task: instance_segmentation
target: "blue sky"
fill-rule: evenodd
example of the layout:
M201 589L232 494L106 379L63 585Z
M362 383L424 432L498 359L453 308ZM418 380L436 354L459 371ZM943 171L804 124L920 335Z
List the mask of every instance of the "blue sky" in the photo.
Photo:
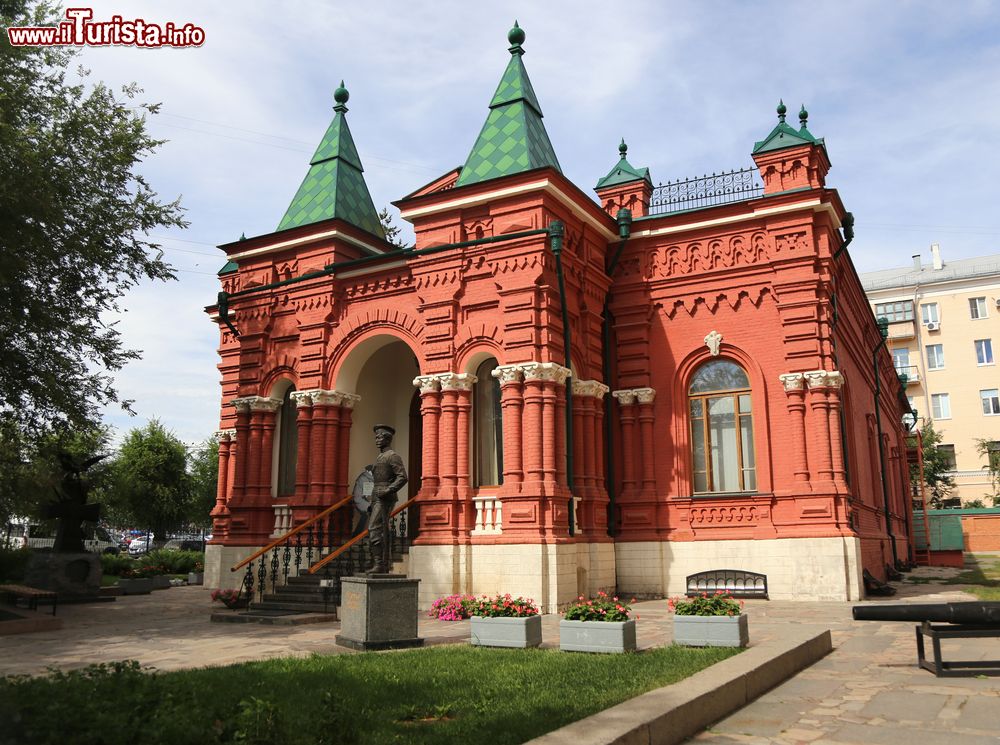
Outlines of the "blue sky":
M220 288L214 274L225 261L216 244L273 231L306 172L308 160L332 116L332 92L343 77L351 93L348 117L376 206L384 206L464 161L487 114L487 105L508 59L506 33L516 17L527 33L525 62L545 115L545 124L566 175L587 192L617 161L617 143L625 137L632 165L649 167L655 182L751 165L750 150L775 125L775 104L782 97L792 113L805 103L812 133L825 139L833 166L827 180L857 217L857 237L850 250L859 272L903 265L938 241L945 260L995 253L1000 229L994 185L1000 164L1000 7L993 2L675 2L635 0L624 6L593 2L325 2L310 0L283 3L95 0L96 21L118 14L154 21L192 22L206 29L205 46L189 49L87 48L79 61L109 85L137 81L163 112L150 120L150 131L168 141L141 169L164 199L181 196L190 229L155 233L180 281L143 285L130 292L120 324L128 344L143 350L143 358L117 374L121 395L135 400L136 418L108 409L105 420L123 430L156 416L185 441L201 441L218 427L217 331L202 312Z

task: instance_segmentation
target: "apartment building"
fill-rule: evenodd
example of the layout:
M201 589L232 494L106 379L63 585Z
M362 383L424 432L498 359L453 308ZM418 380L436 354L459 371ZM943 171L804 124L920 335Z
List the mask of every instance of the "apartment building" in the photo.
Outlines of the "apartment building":
M898 374L906 376L907 396L922 420L932 419L936 430L943 435L943 446L951 451L956 489L953 495L965 503L975 499L985 499L992 491L986 458L977 451L976 440L988 439L1000 453L1000 373L996 361L1000 353L1000 254L950 261L943 260L939 244L931 245L931 265L926 265L919 254L913 256L911 266L861 274L862 284L876 316L889 320L889 345Z

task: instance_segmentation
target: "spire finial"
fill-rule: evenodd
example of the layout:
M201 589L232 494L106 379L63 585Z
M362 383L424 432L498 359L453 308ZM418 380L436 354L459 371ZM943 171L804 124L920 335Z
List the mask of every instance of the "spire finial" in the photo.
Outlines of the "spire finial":
M779 99L779 104L776 109L780 123L784 123L786 115L787 108L784 104L782 99Z
M808 112L805 108L803 103L800 109L799 116L800 124L802 128L806 128L808 117Z
M512 55L517 54L521 56L524 52L522 45L526 37L525 33L519 26L516 19L513 26L508 33L508 40L511 45L509 50Z
M239 240L241 241L245 241L246 239L245 232L242 232L240 237Z
M627 152L628 147L623 138L622 139L618 148L621 158L624 159L626 158Z
M335 111L341 111L345 112L349 109L345 105L349 99L349 92L346 88L342 79L340 85L334 92L334 97L336 104L334 108Z

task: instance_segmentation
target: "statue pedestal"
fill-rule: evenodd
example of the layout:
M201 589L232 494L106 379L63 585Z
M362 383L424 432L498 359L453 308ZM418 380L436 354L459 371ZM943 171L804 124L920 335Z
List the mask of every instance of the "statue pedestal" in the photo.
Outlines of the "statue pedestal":
M102 574L102 567L99 555L91 552L75 553L63 553L51 551L34 551L30 559L25 574L24 585L51 591L58 593L59 603L95 601L99 599Z
M419 579L411 579L404 575L386 574L373 574L341 578L341 633L334 638L338 645L362 651L401 648L422 646L424 640L417 636L417 608Z

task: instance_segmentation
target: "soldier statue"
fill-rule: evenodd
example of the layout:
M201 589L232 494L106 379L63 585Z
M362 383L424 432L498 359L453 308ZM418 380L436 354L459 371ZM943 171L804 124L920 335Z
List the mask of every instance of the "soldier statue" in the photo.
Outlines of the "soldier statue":
M391 565L391 545L389 517L397 499L397 493L407 482L407 475L401 457L389 447L396 430L391 426L380 424L374 427L375 443L380 451L374 463L372 472L374 483L372 493L368 524L371 559L370 573L388 573Z

